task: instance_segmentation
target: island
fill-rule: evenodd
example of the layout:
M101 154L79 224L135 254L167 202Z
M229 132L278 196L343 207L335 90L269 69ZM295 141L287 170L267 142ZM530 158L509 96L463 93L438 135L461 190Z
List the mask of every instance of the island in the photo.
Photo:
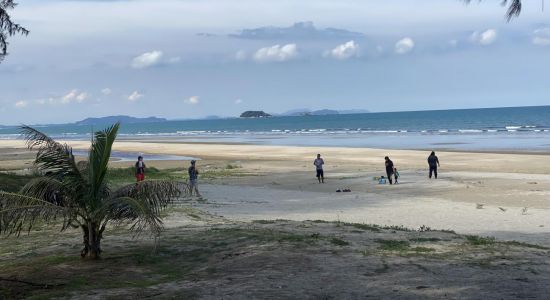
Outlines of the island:
M117 122L126 124L147 123L151 123L164 122L168 120L161 118L154 117L140 118L128 116L120 115L118 116L111 116L95 118L89 118L79 121L74 124L79 125L98 125L111 124Z
M271 115L266 113L263 111L245 111L239 116L242 118L258 118L271 117Z

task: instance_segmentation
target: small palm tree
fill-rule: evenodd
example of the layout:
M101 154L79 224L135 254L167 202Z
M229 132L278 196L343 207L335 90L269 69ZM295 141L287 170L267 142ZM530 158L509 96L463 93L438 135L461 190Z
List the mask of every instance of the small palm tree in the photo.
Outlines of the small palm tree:
M113 190L109 187L106 177L112 146L116 138L119 127L118 123L106 129L94 133L87 162L77 163L70 147L66 144L58 143L43 133L31 127L23 126L21 130L29 149L37 151L35 163L39 170L47 175L29 181L18 194L12 193L0 192L0 233L18 235L24 230L30 231L37 222L60 222L62 231L68 228L82 228L84 246L81 252L83 258L98 259L102 251L101 242L104 231L108 224L120 225L131 224L131 229L139 233L146 229L150 229L152 234L159 235L163 225L159 214L172 199L181 196L181 184L173 181L146 181L132 184Z

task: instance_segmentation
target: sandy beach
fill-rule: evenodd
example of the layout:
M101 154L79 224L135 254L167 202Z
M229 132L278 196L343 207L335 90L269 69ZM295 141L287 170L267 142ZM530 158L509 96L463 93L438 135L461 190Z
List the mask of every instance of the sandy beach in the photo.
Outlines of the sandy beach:
M403 226L409 228L428 227L434 229L448 229L463 234L471 234L550 245L550 225L548 217L550 206L550 156L541 154L497 153L438 152L441 164L439 180L427 179L427 152L423 151L327 147L323 148L226 144L189 144L170 141L118 141L113 150L124 152L137 152L147 154L179 155L200 158L198 167L205 172L231 164L237 167L239 176L202 180L201 188L207 201L194 204L198 208L212 214L239 221L249 221L263 219L314 220L340 221L371 224ZM1 157L0 170L15 170L31 166L32 155L25 150L21 141L0 141ZM379 185L372 178L384 174L383 158L389 154L401 174L400 185ZM313 158L320 152L325 160L326 184L318 184L314 175ZM189 164L184 161L148 161L149 166L161 168L183 168ZM69 141L70 145L77 149L87 149L87 142ZM112 162L113 166L126 167L132 162ZM352 193L336 193L341 188L350 188Z

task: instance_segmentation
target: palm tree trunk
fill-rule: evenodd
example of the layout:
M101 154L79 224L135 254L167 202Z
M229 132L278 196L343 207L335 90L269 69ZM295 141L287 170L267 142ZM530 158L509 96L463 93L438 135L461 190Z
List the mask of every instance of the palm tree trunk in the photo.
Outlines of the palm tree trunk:
M89 259L96 259L100 258L101 250L100 246L102 235L99 229L99 225L94 222L87 222L87 224L82 226L83 234L83 241L84 247L81 252L81 257Z

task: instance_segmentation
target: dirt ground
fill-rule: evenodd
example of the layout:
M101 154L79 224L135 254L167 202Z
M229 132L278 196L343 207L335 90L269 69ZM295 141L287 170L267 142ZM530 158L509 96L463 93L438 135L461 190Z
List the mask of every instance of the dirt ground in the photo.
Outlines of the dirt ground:
M514 242L498 242L491 238L458 235L452 232L409 230L405 228L384 228L372 225L319 221L255 221L248 223L234 222L186 208L173 208L165 220L176 227L167 228L157 248L149 238L135 239L122 228L108 233L103 244L104 251L102 260L93 262L79 260L79 231L60 233L47 229L33 232L29 235L4 239L0 247L0 298L7 299L25 298L96 299L367 299L514 299L522 298L544 299L550 291L547 281L550 275L549 248Z

